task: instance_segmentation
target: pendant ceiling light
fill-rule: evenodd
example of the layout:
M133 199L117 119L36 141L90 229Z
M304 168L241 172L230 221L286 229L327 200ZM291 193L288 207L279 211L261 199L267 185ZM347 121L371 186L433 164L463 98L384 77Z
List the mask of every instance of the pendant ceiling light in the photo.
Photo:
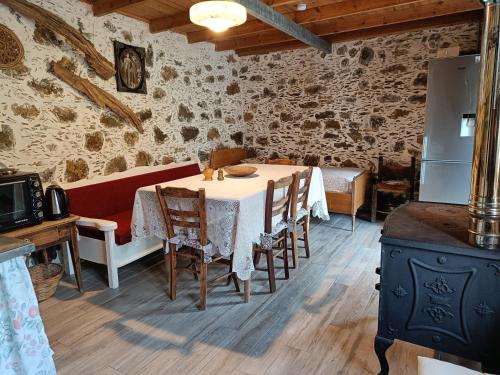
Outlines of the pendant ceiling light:
M232 27L241 25L246 22L247 17L246 8L239 4L231 1L204 1L192 5L189 12L191 22L197 25L206 27L216 32L222 32Z

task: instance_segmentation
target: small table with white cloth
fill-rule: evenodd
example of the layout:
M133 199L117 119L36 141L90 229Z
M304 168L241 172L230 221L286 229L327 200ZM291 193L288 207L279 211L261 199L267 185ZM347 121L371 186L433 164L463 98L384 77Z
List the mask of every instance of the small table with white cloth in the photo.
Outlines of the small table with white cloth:
M258 164L242 164L246 166L253 166L257 168L255 174L245 177L235 177L226 175L223 181L217 180L215 172L213 181L203 181L204 176L202 174L163 183L162 187L179 187L194 190L204 188L206 193L206 205L208 232L208 238L218 253L224 256L229 256L233 253L233 270L241 280L245 281L245 299L248 301L251 273L254 269L252 254L253 244L259 242L260 234L264 232L264 221L267 180L277 180L308 168L303 166L293 166ZM146 238L155 236L165 241L167 233L154 186L147 186L137 190L135 197L131 226L133 238ZM312 211L312 215L324 220L329 220L328 212L321 169L314 166L312 176L308 199L308 203Z

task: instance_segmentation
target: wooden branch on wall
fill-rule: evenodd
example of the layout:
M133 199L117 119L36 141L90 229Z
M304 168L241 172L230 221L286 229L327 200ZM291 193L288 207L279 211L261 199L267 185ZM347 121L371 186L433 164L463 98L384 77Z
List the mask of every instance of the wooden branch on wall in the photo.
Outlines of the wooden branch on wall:
M87 62L96 72L100 77L107 80L115 75L114 65L96 50L93 44L79 33L80 32L68 24L61 18L54 14L36 5L30 3L24 0L0 0L0 2L8 6L17 12L31 19L50 30L63 36L67 42L84 53Z
M51 61L51 69L54 75L78 91L86 95L90 99L95 102L98 107L103 108L107 107L108 108L120 117L134 126L140 133L144 132L142 122L136 114L127 106L118 100L117 98L98 87L86 79L75 74L68 68L70 61L64 57L58 62Z

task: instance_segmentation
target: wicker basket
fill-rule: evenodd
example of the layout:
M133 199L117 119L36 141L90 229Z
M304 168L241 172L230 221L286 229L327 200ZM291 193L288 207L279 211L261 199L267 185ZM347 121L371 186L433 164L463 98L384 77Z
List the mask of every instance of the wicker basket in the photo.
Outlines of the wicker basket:
M43 301L53 296L62 277L63 273L63 268L60 264L49 263L45 264L43 263L30 267L29 266L29 271L34 289L39 302Z

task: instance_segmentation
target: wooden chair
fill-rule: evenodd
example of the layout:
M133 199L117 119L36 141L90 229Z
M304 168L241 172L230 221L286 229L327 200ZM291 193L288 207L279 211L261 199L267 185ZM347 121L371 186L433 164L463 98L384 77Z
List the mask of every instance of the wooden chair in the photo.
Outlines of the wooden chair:
M296 160L286 159L267 159L266 162L266 164L279 165L286 165L295 166L297 165L297 161Z
M267 187L265 211L265 233L261 235L260 244L254 244L254 260L255 270L268 272L270 291L273 294L276 290L274 258L282 255L284 264L285 279L289 279L288 253L287 249L288 227L288 219L289 209L294 180L294 176L288 176L277 181L269 180ZM267 268L257 268L261 255L265 255L267 264ZM275 199L276 191L282 193L285 188L286 190L285 194L277 195L281 197ZM273 218L279 218L279 222L273 224Z
M211 245L207 237L207 224L205 200L205 189L194 191L187 189L170 187L162 188L157 184L156 189L167 231L168 240L163 241L164 254L165 262L169 271L169 293L172 300L176 300L176 274L178 270L194 274L195 279L199 279L200 285L200 308L205 311L207 303L208 270L205 252ZM210 261L229 265L229 272L215 278L211 282L226 278L228 283L232 279L239 293L239 284L236 275L232 270L232 255L228 261L221 256L214 256ZM177 257L187 258L190 262L186 268L177 266ZM181 204L185 208L178 208ZM167 241L168 243L168 255L167 252Z
M304 243L305 253L307 258L310 258L309 243L309 232L310 210L308 206L308 197L313 169L313 167L309 167L309 168L301 172L300 171L295 173L293 190L291 198L290 218L289 233L290 231L293 267L297 269L299 260L298 249L298 240L302 240Z
M376 218L377 212L381 212L388 213L378 209L377 205L378 201L378 193L387 194L402 195L406 196L408 200L413 200L415 183L415 170L416 162L415 157L412 157L410 166L392 165L384 164L384 159L380 155L378 163L378 174L376 183L372 186L372 196L371 219L372 222L376 222Z
M209 164L212 169L217 169L226 166L240 164L243 159L247 158L247 151L243 148L233 148L229 149L220 149L212 151L210 157L210 164Z

